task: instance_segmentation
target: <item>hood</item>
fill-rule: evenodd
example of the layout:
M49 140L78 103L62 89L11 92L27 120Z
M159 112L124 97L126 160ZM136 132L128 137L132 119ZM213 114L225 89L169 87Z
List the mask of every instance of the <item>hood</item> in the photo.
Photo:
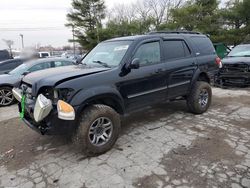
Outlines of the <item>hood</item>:
M69 66L54 68L47 69L28 74L23 78L23 82L24 82L33 86L37 86L35 87L39 88L41 87L38 85L45 86L54 86L66 80L74 79L74 78L87 75L96 73L108 70L111 68L89 67L88 67L80 65L72 65L74 66Z
M8 74L4 74L0 75L0 85L9 85L14 86L18 83L19 83L21 79L20 77Z
M250 57L227 57L223 59L222 58L222 63L225 64L234 64L241 63L245 63L249 65L250 65Z

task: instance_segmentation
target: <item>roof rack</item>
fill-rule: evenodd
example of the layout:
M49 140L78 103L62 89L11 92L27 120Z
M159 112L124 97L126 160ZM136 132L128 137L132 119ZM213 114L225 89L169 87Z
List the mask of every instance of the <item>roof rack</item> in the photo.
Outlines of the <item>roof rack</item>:
M155 31L147 33L150 35L157 34L201 34L203 33L192 31Z

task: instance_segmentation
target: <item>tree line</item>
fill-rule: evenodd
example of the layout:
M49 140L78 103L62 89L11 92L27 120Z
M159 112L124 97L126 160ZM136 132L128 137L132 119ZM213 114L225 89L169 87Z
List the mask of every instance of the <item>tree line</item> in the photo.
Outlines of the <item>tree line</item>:
M67 16L67 21L66 26L73 28L76 43L77 42L86 49L90 49L100 42L109 38L132 35L143 34L153 31L168 30L181 30L196 31L209 34L213 42L222 42L228 45L235 45L244 41L250 33L250 0L229 0L222 5L218 0L138 0L134 3L128 5L122 4L117 4L111 9L107 9L103 0L72 0L72 7Z

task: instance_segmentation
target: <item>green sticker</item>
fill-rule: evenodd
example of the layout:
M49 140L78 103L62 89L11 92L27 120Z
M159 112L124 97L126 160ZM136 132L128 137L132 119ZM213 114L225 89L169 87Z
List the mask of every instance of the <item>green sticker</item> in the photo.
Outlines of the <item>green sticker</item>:
M21 107L20 118L23 119L24 118L25 106L25 95L23 95L21 101Z

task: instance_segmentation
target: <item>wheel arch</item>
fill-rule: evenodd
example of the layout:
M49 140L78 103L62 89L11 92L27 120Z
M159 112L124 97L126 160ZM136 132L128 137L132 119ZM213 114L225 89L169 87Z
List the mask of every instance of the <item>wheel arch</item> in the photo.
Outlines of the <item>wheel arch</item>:
M0 88L3 87L8 87L13 88L14 86L10 84L0 84Z
M83 90L81 91L72 98L71 104L74 106L79 106L78 111L77 113L81 113L87 106L95 104L101 104L109 106L114 109L117 113L122 114L124 114L125 111L124 102L119 92L113 88L107 88L103 87L101 88L93 88L86 91Z
M211 80L209 76L206 72L202 71L201 71L198 69L195 73L192 80L192 84L190 85L192 85L197 81L203 81L208 83L209 85L211 82Z

